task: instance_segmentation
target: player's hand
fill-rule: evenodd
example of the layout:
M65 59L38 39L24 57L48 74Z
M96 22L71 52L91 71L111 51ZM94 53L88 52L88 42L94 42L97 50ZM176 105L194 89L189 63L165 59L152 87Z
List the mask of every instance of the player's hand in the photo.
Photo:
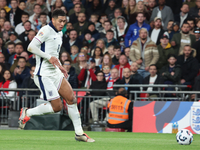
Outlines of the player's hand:
M64 75L66 79L68 76L68 74L66 70L61 66L59 66L59 68Z
M58 59L56 57L52 56L49 60L49 61L56 69L56 66L59 67L62 65L60 64Z

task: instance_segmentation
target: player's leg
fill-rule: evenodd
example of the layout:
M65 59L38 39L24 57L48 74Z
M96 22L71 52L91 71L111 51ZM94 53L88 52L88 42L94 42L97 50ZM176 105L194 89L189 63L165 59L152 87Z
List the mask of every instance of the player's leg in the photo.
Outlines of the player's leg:
M22 128L23 129L26 123L30 118L31 116L40 115L49 114L60 111L62 108L62 103L60 99L60 97L57 91L57 89L49 77L43 77L35 76L34 79L35 82L39 89L40 89L41 93L41 97L42 99L47 101L47 102L36 107L28 109L26 108L22 108L21 111L19 121L20 119L19 124L20 128Z
M66 100L68 108L68 112L69 116L73 123L76 135L76 137L75 135L76 140L88 142L94 142L94 140L90 138L84 133L83 134L83 129L82 129L80 116L77 106L77 102L75 97L71 86L65 78L63 78L61 85L59 89L59 94Z

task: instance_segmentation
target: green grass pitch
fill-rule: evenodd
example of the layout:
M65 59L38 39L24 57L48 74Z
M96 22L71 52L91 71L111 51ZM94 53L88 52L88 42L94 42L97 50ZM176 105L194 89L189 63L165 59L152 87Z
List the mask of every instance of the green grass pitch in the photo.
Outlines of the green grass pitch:
M95 143L91 143L79 142L75 141L74 136L74 131L49 131L27 130L0 130L0 150L200 150L200 135L194 135L194 140L191 145L179 145L176 141L175 134L164 134L142 133L115 132L92 132L88 131L86 132L88 135L96 140Z

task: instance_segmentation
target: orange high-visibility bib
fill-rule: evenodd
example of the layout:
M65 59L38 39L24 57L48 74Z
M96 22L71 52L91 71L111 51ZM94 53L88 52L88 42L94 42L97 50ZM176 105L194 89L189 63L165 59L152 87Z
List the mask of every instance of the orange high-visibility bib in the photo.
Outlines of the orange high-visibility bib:
M128 111L129 105L131 101L126 98L122 96L117 96L111 100L109 104L108 102L109 113L108 118L108 123L113 124L119 124L124 122L128 120L129 118Z

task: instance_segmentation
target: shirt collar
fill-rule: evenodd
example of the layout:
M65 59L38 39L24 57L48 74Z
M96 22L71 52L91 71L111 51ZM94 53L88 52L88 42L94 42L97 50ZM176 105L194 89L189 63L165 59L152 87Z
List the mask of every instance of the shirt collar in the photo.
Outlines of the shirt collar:
M53 25L52 21L50 21L49 26L53 28L55 32L58 32L54 25Z

